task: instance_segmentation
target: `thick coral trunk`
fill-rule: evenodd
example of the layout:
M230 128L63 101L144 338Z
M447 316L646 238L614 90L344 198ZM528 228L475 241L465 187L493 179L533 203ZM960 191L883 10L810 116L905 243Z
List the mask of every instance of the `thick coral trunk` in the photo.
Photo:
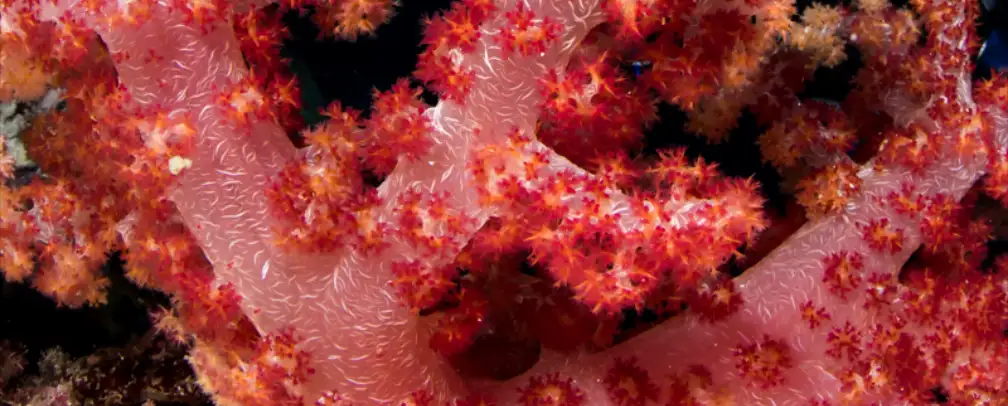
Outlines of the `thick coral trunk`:
M139 102L192 112L200 136L192 166L185 172L172 198L213 265L219 282L234 284L243 298L243 307L259 328L267 333L288 326L294 327L314 357L315 376L309 386L308 401L324 390L335 390L352 399L384 403L403 398L416 389L426 389L446 399L463 391L458 379L426 345L426 332L398 301L389 286L391 263L407 253L395 241L388 251L392 254L366 259L353 252L324 255L290 255L274 248L263 190L269 180L296 152L277 126L270 122L255 122L249 135L234 130L233 121L216 103L214 90L226 88L247 74L230 27L218 26L208 36L183 24L171 13L155 13L155 19L136 32L101 32L110 49L130 55L116 64L123 82ZM437 142L430 155L420 162L399 166L380 187L380 194L387 203L379 218L389 218L394 213L396 196L410 187L420 186L424 193L449 192L454 206L484 221L489 214L476 207L475 187L469 183L464 166L471 148L502 139L513 126L530 133L538 115L537 79L563 60L601 18L596 2L554 4L548 1L531 3L537 17L550 16L566 28L550 51L528 58L504 58L488 34L477 51L466 56L466 63L476 71L478 82L465 105L442 102L430 112L437 130L429 135ZM502 13L485 28L496 31L504 22ZM152 52L161 58L144 58ZM472 129L481 128L476 139ZM502 8L513 9L513 1Z

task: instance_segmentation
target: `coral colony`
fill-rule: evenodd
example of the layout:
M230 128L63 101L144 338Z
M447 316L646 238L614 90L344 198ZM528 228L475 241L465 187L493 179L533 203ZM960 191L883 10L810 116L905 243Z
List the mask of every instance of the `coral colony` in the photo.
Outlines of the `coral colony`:
M329 103L318 125L303 125L300 86L278 51L288 32L279 17L290 10L308 15L326 36L354 41L371 35L402 6L391 0L285 0L278 4L217 0L1 0L0 5L0 99L36 100L57 89L62 101L1 143L0 266L8 283L23 282L65 307L101 306L110 281L100 270L108 252L121 252L130 281L169 294L172 302L152 316L159 335L188 348L187 359L202 390L221 405L1008 405L1008 259L987 248L998 232L994 216L1008 203L1008 74L974 75L974 59L981 46L979 1L915 0L896 6L882 0L857 0L834 5L774 0L461 0L425 19L422 51L412 77L375 92L370 112ZM756 178L727 176L720 165L680 147L650 148L645 136L659 119L660 104L683 111L686 132L723 144L744 112L760 131L755 143L765 164L781 174L787 213L778 214ZM844 64L856 52L861 63L842 101L801 96L814 74ZM31 159L41 170L31 181L17 182L20 164ZM423 89L438 96L435 106L422 101Z

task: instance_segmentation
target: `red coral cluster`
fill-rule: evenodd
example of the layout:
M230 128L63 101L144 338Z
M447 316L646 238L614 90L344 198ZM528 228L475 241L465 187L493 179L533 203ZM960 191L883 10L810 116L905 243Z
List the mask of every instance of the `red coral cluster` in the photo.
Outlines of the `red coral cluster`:
M1001 404L1007 400L1008 258L987 255L996 228L980 208L1008 202L1007 75L972 83L972 57L978 48L976 4L921 0L899 9L880 0L860 0L850 7L816 5L797 12L794 0L728 0L718 7L691 0L571 2L464 0L427 19L415 78L442 99L438 107L427 106L406 78L376 94L368 114L332 102L323 112L326 122L303 129L299 86L278 52L288 34L276 10L212 1L52 3L56 17L33 1L0 1L0 97L29 95L53 83L65 89L66 108L49 113L22 137L46 176L22 188L0 186L0 268L9 282L26 281L65 306L101 305L107 280L95 270L110 250L123 250L131 280L172 294L174 305L156 316L158 329L190 348L201 386L221 404L357 404L686 405L764 402L930 404L938 387L951 404ZM796 219L765 215L767 185L722 173L722 165L681 148L649 149L661 103L677 105L686 115L684 129L717 144L726 140L745 110L754 113L765 131L756 141L762 159L786 178L782 186ZM393 0L291 1L280 9L312 10L324 34L353 39L371 33L392 15ZM846 60L844 44L861 48L863 61L852 90L843 101L804 100L802 79ZM122 38L152 30L179 48L159 51ZM0 180L15 174L0 148ZM754 265L739 278L728 271L735 261ZM297 150L284 134L295 134L306 146Z

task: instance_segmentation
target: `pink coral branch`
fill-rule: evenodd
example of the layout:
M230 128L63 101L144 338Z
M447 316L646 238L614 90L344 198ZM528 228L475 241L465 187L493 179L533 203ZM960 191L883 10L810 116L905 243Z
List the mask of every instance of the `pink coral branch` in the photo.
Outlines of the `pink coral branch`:
M273 123L257 122L249 134L234 131L228 112L214 104L215 91L237 82L245 75L233 36L222 26L206 35L180 23L172 14L155 14L155 19L138 31L102 32L112 52L124 51L130 56L117 64L123 82L140 102L191 111L198 119L199 145L173 199L210 260L220 283L233 283L242 296L245 309L263 332L293 325L303 337L316 362L316 374L308 391L337 390L355 398L385 402L400 399L421 387L445 397L462 391L455 377L429 348L417 319L399 305L388 283L391 279L389 268L395 257L362 258L354 251L324 256L288 255L271 246L272 234L262 191L265 181L293 156L293 148ZM463 163L472 147L500 140L511 126L531 131L537 112L534 87L547 68L558 65L587 32L602 19L596 3L573 3L560 7L549 4L535 4L536 13L558 19L566 28L557 46L533 58L501 59L499 48L486 42L466 57L480 79L465 107L444 101L431 111L437 131L430 135L437 144L429 156L417 163L398 166L378 191L387 204L379 217L390 217L395 210L396 196L417 185L427 194L448 191L454 206L476 211L474 189L469 187ZM155 48L166 57L151 61L141 58ZM405 256L408 250L394 242L390 252ZM488 23L487 30L498 29L504 22L500 17ZM480 138L473 138L473 126L480 127ZM473 213L484 220L490 213Z
M615 359L636 358L641 367L657 378L685 373L695 365L705 366L714 377L714 386L697 396L698 400L732 399L738 404L809 404L813 400L839 401L841 397L841 364L822 356L827 347L826 335L813 333L802 318L801 305L809 300L829 310L832 324L841 325L848 321L866 331L879 321L878 315L861 308L867 292L863 290L844 300L830 294L828 285L822 281L824 270L822 258L831 253L844 251L865 253L864 268L892 279L920 241L919 220L909 218L880 203L878 198L899 191L905 181L916 185L923 194L946 193L958 200L979 179L985 165L983 157L961 160L949 157L918 176L896 168L871 169L871 164L863 167L865 190L847 214L831 216L805 225L770 255L735 280L744 304L738 312L712 324L693 313L684 314L618 346L598 354L584 354L573 357L548 353L531 371L504 384L490 383L478 386L505 402L515 396L517 389L528 384L529 377L558 373L571 378L585 393L585 405L612 405L608 390L600 383ZM764 391L753 380L740 379L739 359L732 351L759 342L767 336L783 342L791 349L792 366L782 371L782 383ZM907 231L904 249L892 255L871 250L856 226L876 218L893 218L894 225ZM864 396L855 403L901 404L898 398ZM1001 145L1005 145L1008 127L999 130Z

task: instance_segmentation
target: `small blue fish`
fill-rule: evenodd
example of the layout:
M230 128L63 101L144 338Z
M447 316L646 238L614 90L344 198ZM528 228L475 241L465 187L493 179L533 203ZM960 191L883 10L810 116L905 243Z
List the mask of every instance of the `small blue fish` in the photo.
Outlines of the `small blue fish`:
M982 5L992 16L993 29L986 41L981 47L979 53L979 66L983 69L990 69L1003 71L1008 70L1008 21L1004 18L1008 13L1008 1L1002 0L981 0Z
M990 35L986 42L982 45L979 54L979 59L981 64L996 70L1003 70L1008 69L1008 42L1003 38L1008 32L1003 32L1000 30L995 30Z
M651 61L647 61L635 60L630 63L630 67L632 71L635 78L639 77L645 69L651 68L652 63Z

